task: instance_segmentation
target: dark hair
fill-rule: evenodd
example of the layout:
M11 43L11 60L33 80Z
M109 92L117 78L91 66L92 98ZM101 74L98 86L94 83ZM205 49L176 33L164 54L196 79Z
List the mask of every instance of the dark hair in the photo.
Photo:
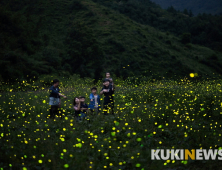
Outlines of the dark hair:
M84 96L79 96L80 99L85 98Z
M95 88L94 86L92 89L91 87L91 92L93 90L97 90L96 86Z
M73 105L75 106L76 104L75 99L80 97L74 97Z
M109 81L110 83L110 80L108 79L104 79L103 82Z
M53 82L53 84L55 84L60 81L58 79L54 79Z

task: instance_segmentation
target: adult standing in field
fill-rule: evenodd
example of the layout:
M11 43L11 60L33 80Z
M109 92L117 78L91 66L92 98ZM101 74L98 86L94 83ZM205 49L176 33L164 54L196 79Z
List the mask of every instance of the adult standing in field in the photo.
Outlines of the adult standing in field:
M100 93L101 95L104 94L104 100L103 107L104 115L109 115L107 114L111 111L109 110L112 110L112 114L114 114L113 107L113 97L112 99L113 92L113 88L111 84L110 83L109 79L104 79L103 84L104 85Z
M106 78L104 79L108 79L110 81L110 85L112 85L114 91L114 86L113 79L110 77L110 73L108 72L106 72Z
M110 76L111 76L110 73L111 72L106 72L106 80L107 78L110 82L111 87L112 86L113 93L111 97L112 99L112 111L113 113L114 105L114 96L115 88L113 80Z
M58 115L58 108L62 107L61 106L61 100L60 96L61 96L66 99L67 98L66 96L61 94L60 91L59 86L58 88L59 84L59 80L58 79L54 79L53 81L53 85L51 86L49 90L50 90L49 100L49 104L51 108L50 109L50 118L55 118L55 114Z

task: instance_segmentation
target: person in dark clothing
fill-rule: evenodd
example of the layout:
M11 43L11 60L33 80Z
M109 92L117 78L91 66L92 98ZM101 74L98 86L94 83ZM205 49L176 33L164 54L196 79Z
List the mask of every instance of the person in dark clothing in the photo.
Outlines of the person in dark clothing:
M107 77L104 79L108 79L110 82L110 84L112 87L113 92L112 97L112 108L114 108L114 100L115 102L114 98L115 86L114 85L113 78L109 77L111 76L110 72L106 72L105 76Z
M110 82L109 79L104 79L103 84L104 85L100 93L101 95L104 94L104 100L103 107L104 115L108 115L109 112L110 114L110 110L112 110L112 114L114 114L113 107L113 97L112 99L113 92L113 88L111 84L110 86Z
M73 107L75 111L74 117L75 117L77 121L80 119L81 115L81 110L80 109L81 103L78 97L75 97L73 103Z
M61 94L59 88L58 89L59 84L59 80L58 79L54 79L53 81L53 85L51 86L49 90L50 90L49 100L50 112L50 118L55 118L55 115L58 115L58 108L62 107L61 106L61 100L60 96L64 97L66 99L67 97L66 96Z
M79 99L81 103L80 106L81 113L81 117L82 119L86 117L87 117L88 107L88 106L85 102L85 97L81 96L80 95Z
M104 79L109 79L110 83L110 86L111 84L114 89L114 84L113 80L110 76L110 73L108 72L106 72L106 78Z

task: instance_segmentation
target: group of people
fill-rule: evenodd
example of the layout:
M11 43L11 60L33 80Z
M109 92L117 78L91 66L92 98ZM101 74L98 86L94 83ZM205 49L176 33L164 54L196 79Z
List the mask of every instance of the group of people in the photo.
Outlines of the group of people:
M114 90L115 92L113 80L110 76L110 75L109 71L108 73L107 71L105 79L103 81L103 86L99 94L97 94L97 90L96 86L91 88L91 93L89 96L90 102L88 106L85 102L85 97L83 96L75 97L73 101L73 108L75 112L74 117L75 117L77 121L83 120L83 119L87 118L88 114L94 114L98 115L101 111L104 115L108 115L110 113L114 114ZM59 80L54 78L53 83L53 84L50 88L49 102L50 108L50 118L55 118L55 115L61 115L61 113L59 113L59 109L61 106L61 98L59 97L67 98L66 96L61 94L60 92L59 85ZM104 95L103 105L103 109L101 108L101 104L100 95Z

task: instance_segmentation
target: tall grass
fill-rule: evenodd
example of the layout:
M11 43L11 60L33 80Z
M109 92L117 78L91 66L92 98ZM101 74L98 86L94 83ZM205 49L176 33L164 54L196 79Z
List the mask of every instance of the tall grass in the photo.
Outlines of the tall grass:
M91 80L86 79L84 80L78 77L74 80L62 80L61 89L68 98L67 100L62 99L62 108L63 118L57 117L53 120L48 118L49 111L48 98L49 94L46 87L41 88L37 91L17 91L13 90L6 92L0 94L0 126L1 130L0 143L0 169L56 169L125 169L154 169L218 169L222 164L218 161L195 161L191 160L185 161L151 161L151 149L163 148L164 149L169 149L173 148L178 149L221 149L221 119L222 113L221 108L222 104L221 97L221 80L206 81L197 83L192 83L186 80L176 81L165 81L145 82L138 84L133 84L126 81L117 81L115 95L115 115L104 116L101 112L99 116L89 115L89 121L76 122L73 116L74 111L72 107L73 97L81 95L86 96L86 102L89 103L89 99L90 89L93 85ZM101 82L98 82L97 86L100 92ZM23 84L25 90L25 81Z

